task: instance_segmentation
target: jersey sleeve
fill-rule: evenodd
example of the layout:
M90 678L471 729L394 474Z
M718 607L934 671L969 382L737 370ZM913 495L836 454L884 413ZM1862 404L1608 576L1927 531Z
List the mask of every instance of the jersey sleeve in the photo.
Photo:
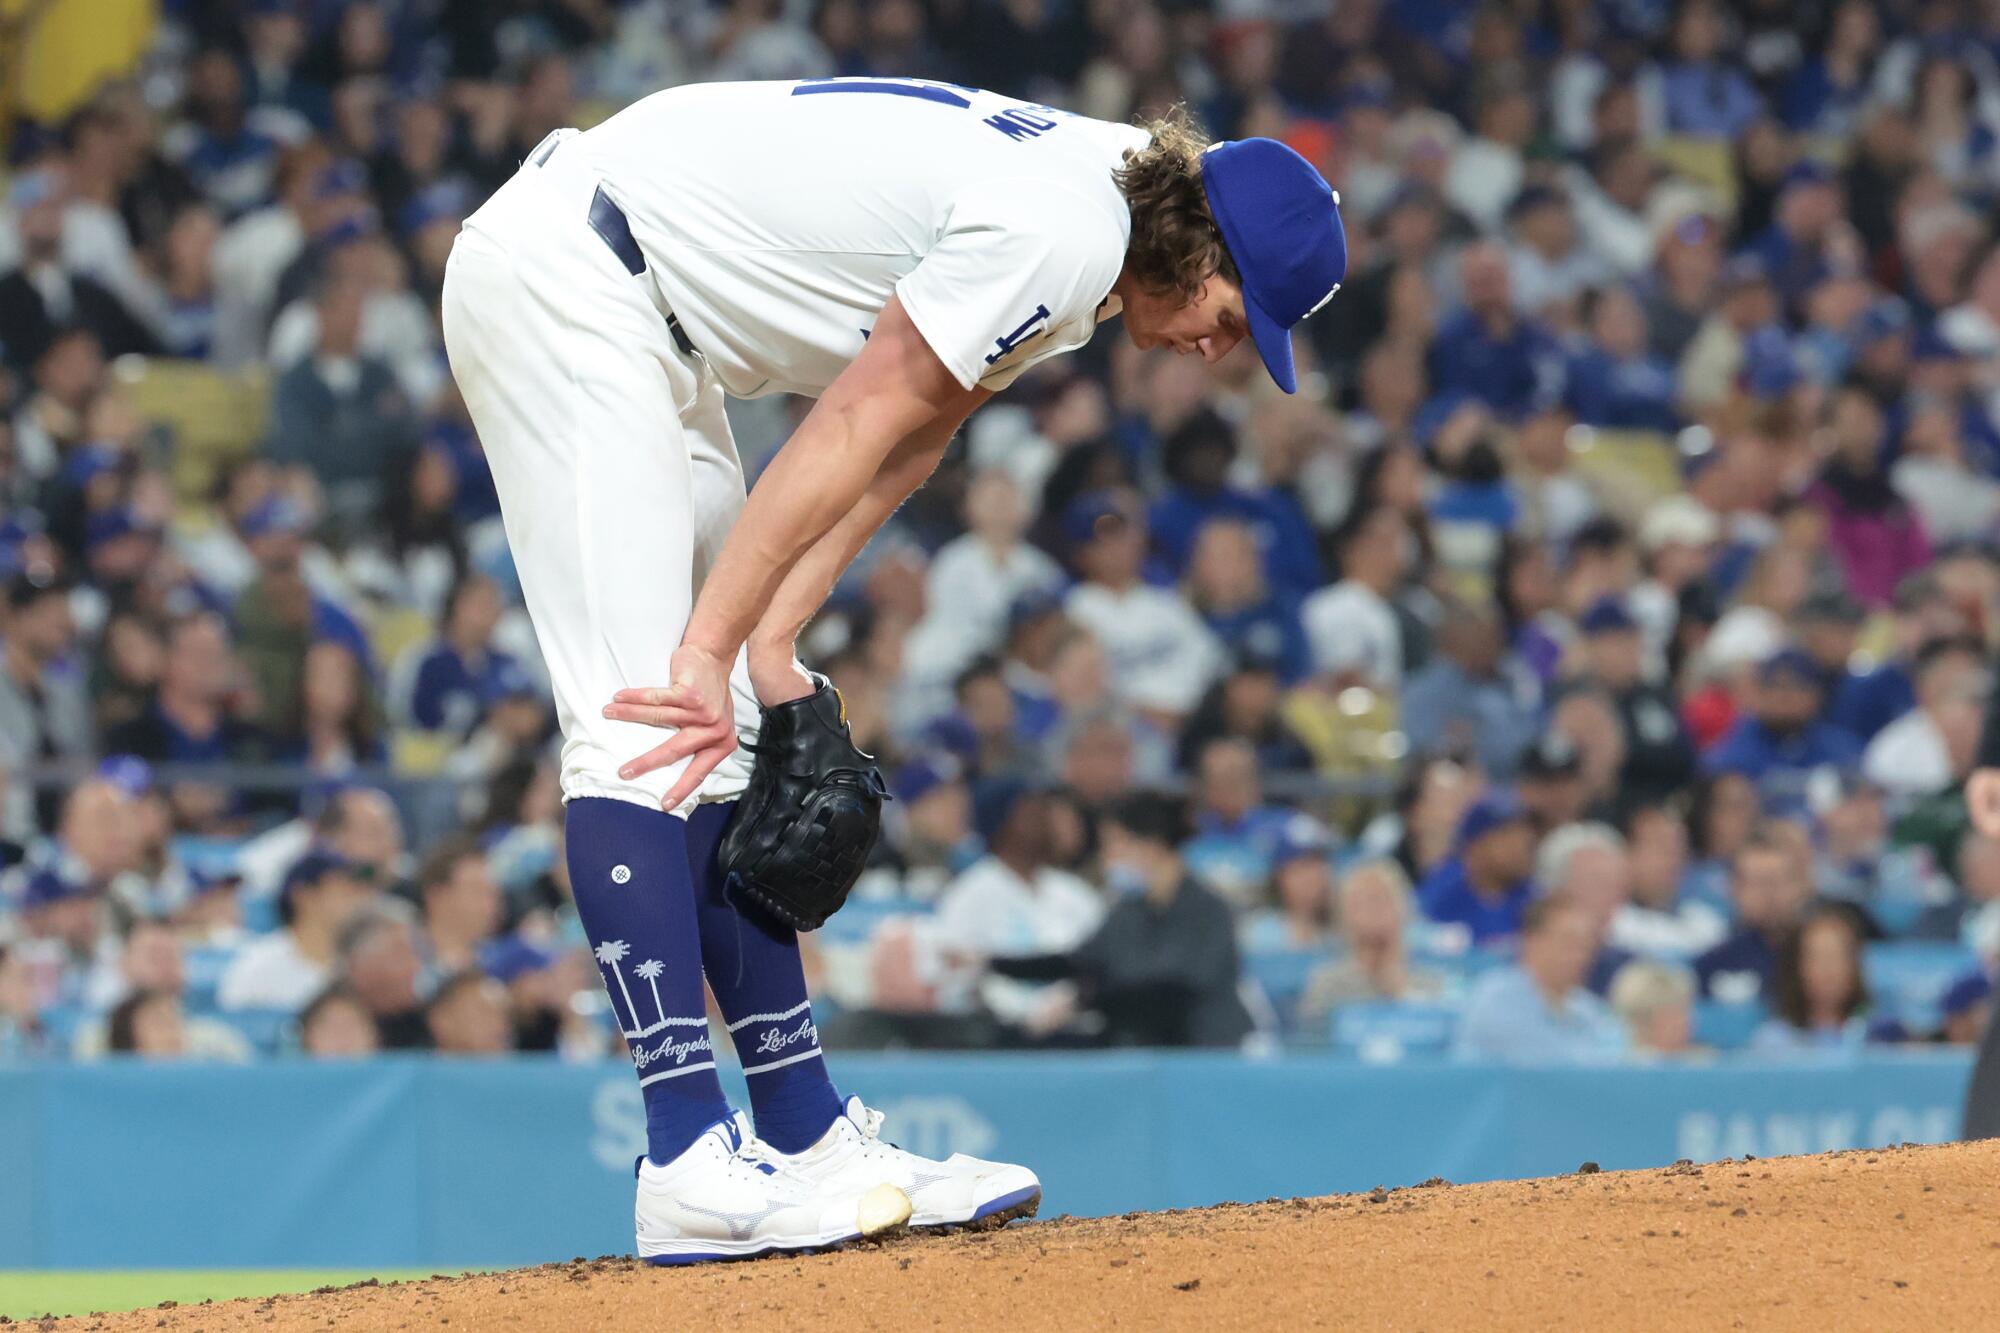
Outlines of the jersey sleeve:
M897 295L922 336L963 387L1002 388L1032 362L1088 339L1098 307L1123 265L1125 236L1112 218L1085 198L1035 181L984 182L955 198L941 236L915 268L897 284Z

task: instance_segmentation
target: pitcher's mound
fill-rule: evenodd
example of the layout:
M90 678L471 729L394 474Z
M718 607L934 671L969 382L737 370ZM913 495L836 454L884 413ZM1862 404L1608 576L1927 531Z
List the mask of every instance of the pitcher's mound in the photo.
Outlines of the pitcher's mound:
M1738 1162L1465 1186L1431 1185L1356 1195L1020 1225L1002 1232L899 1240L828 1255L663 1271L613 1257L510 1272L68 1321L69 1328L247 1331L395 1329L542 1330L673 1329L1097 1329L1349 1327L1421 1329L1943 1329L2000 1329L2000 1140L1970 1145L1857 1151L1817 1157Z

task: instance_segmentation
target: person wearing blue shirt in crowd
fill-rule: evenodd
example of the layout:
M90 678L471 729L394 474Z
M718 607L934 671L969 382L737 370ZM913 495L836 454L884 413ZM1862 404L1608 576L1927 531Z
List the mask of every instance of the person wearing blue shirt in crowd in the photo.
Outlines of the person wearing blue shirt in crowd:
M1467 246L1459 261L1463 308L1443 323L1431 348L1428 366L1433 393L1442 398L1458 393L1473 398L1501 417L1516 418L1560 391L1561 355L1559 346L1543 327L1523 317L1515 310L1506 252L1495 243L1481 242Z
M1565 403L1579 423L1607 429L1672 432L1679 428L1680 418L1674 406L1676 387L1672 365L1648 351L1646 316L1635 295L1627 288L1615 286L1597 290L1586 300L1585 312L1592 339L1571 357L1565 379Z
M475 728L497 700L516 689L525 672L515 657L492 646L491 638L498 625L502 608L496 584L481 574L462 576L447 599L442 635L418 660L409 688L406 712L415 727L464 737Z
M1500 943L1517 934L1535 889L1530 878L1537 842L1526 811L1511 793L1498 789L1482 796L1467 808L1458 825L1453 853L1435 866L1420 884L1416 893L1424 916L1433 923L1464 925L1476 946Z
M1857 668L1855 660L1861 630L1868 613L1846 592L1836 589L1813 594L1803 602L1793 618L1801 645L1821 670L1824 682L1824 704L1821 719L1853 737L1863 747L1882 729L1915 706L1914 684L1903 664L1895 661Z
M1206 884L1239 907L1251 904L1271 876L1275 855L1294 811L1265 804L1255 749L1245 740L1225 736L1210 742L1198 757L1197 796L1192 812L1194 835L1181 851L1187 866Z
M1819 718L1825 687L1818 663L1801 648L1784 648L1765 661L1759 669L1751 715L1739 718L1707 754L1704 766L1709 773L1738 772L1755 782L1768 812L1783 813L1804 808L1805 784L1813 771L1824 766L1847 767L1859 762L1860 748L1851 734Z
M1760 257L1782 299L1795 308L1809 290L1829 274L1833 250L1844 225L1841 193L1832 169L1809 159L1796 163L1785 174L1770 227L1752 241L1748 250Z
M180 619L168 631L160 678L151 703L140 716L111 730L106 737L107 750L152 761L184 764L253 761L267 756L268 738L238 714L245 703L242 678L224 621L214 612L201 611Z
M1472 987L1453 1050L1459 1058L1527 1063L1616 1060L1628 1050L1630 1038L1607 1005L1582 985L1596 951L1596 937L1584 911L1559 896L1534 901L1523 913L1520 961L1485 973Z
M1719 8L1707 0L1695 0L1682 8L1674 23L1672 45L1676 59L1664 68L1662 86L1668 131L1689 137L1733 142L1763 114L1762 99L1748 77L1737 67L1720 59L1725 38L1724 17Z
M1739 848L1731 859L1729 892L1736 925L1730 936L1695 958L1694 967L1703 996L1731 1005L1770 1001L1780 949L1801 920L1813 895L1808 854L1782 841L1771 828L1759 829Z
M1298 683L1311 671L1311 653L1295 594L1273 592L1266 581L1258 555L1255 533L1249 523L1229 518L1213 518L1202 524L1187 571L1186 590L1189 598L1215 636L1234 654L1250 653L1277 663L1286 684Z
M280 147L274 138L246 124L242 73L232 55L216 46L198 55L188 70L188 100L191 112L185 131L188 136L179 155L180 165L211 199L236 217L262 202L268 196Z
M1421 753L1474 752L1489 775L1504 780L1512 776L1521 753L1533 742L1540 725L1540 688L1531 670L1507 655L1498 610L1489 604L1457 603L1449 607L1439 627L1436 656L1407 682L1402 697L1401 722L1413 750Z
M1236 430L1213 411L1203 408L1169 435L1162 445L1163 464L1172 487L1151 508L1146 521L1153 546L1177 577L1187 571L1203 526L1219 518L1236 519L1250 527L1262 556L1266 580L1276 592L1303 596L1323 583L1315 533L1309 520L1291 497L1266 489L1257 492L1230 484L1228 474L1236 453Z

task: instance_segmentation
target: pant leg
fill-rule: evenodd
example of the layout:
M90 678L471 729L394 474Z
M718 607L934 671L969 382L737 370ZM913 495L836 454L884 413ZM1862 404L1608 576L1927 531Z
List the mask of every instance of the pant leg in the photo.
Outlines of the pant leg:
M661 682L692 605L694 512L680 402L692 399L692 379L655 314L576 216L567 216L555 191L538 191L530 166L504 188L456 242L447 270L442 313L452 367L491 464L522 588L551 677L564 738L562 775L572 890L617 1019L629 1045L647 1109L649 1157L666 1163L729 1110L716 1076L705 1010L694 888L687 861L685 820L658 805L673 772L622 780L617 766L659 742L658 730L604 720L600 710L621 685Z

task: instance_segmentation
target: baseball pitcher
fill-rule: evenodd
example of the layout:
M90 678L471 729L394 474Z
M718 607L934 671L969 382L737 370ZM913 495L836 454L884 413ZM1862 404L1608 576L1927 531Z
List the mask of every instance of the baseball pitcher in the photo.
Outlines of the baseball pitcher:
M796 941L843 900L876 833L881 779L848 737L837 695L795 659L794 638L870 536L929 474L967 414L1035 363L1081 345L1113 315L1136 345L1219 359L1248 336L1281 388L1295 390L1290 328L1329 300L1345 274L1346 248L1334 194L1303 158L1270 139L1207 145L1179 119L1128 128L960 86L898 78L688 86L648 97L589 131L557 130L464 226L447 265L442 316L450 362L490 460L528 608L550 670L562 731L568 867L577 906L635 1063L647 1111L648 1151L637 1167L637 1252L659 1264L824 1246L896 1226L949 1227L1033 1214L1041 1186L1029 1169L964 1157L928 1161L880 1139L880 1114L836 1092L822 1060ZM724 398L785 392L818 400L747 497ZM704 1011L705 975L747 1077L755 1129L722 1095Z

